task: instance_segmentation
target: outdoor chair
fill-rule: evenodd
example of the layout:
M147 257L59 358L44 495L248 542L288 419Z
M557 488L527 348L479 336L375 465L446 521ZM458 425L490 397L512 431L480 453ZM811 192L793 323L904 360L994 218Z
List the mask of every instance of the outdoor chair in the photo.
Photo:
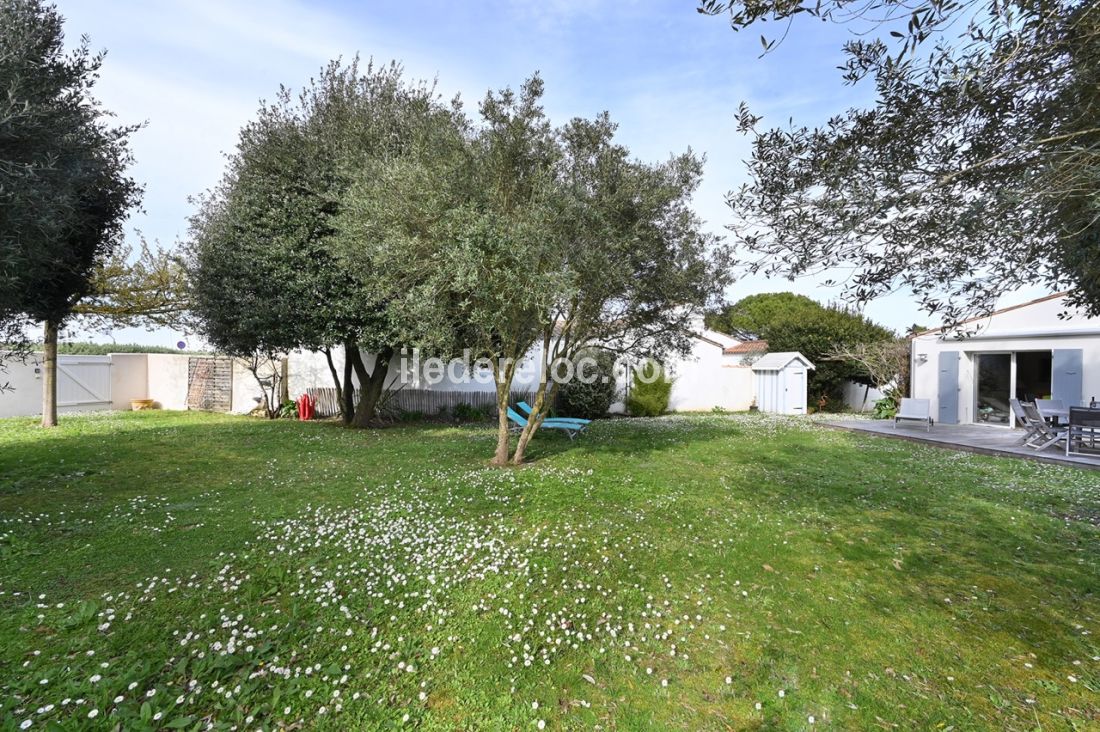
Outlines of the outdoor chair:
M582 425L575 422L561 421L553 419L544 419L540 426L544 428L561 430L565 432L571 440L578 434L584 430L587 425ZM507 415L510 421L519 429L526 428L529 421L509 406L507 409Z
M1100 408L1070 407L1067 429L1065 452L1067 456L1073 454L1081 454L1087 451L1093 455L1100 451Z
M930 431L934 424L930 411L930 399L902 398L900 406L894 417L894 428L896 429L899 421L903 420L924 422L926 426L926 431Z
M1029 445L1031 441L1037 438L1040 434L1037 428L1030 423L1020 399L1010 399L1009 404L1018 424L1022 427L1024 434L1020 439L1018 444L1025 445Z
M1026 422L1029 428L1034 428L1037 434L1026 444L1030 447L1040 451L1066 438L1067 432L1065 427L1051 425L1040 413L1036 405L1026 403L1022 403L1026 418Z
M591 423L591 420L581 418L565 417L557 417L549 419L565 422L565 421L572 422L582 425L587 425ZM522 412L529 418L533 415L534 411L530 405L524 401L519 401L517 404L518 409Z

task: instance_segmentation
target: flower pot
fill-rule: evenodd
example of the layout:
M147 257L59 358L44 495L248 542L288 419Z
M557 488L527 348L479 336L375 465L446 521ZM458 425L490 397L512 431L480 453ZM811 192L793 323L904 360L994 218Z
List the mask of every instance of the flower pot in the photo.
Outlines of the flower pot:
M155 400L151 399L135 399L130 401L132 411L139 411L153 409L155 405Z

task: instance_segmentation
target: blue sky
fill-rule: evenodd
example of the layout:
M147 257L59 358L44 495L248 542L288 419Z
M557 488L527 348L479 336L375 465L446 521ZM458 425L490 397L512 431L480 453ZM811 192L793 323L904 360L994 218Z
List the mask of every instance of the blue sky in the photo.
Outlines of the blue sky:
M555 123L608 110L620 126L620 139L643 159L659 160L689 147L708 156L704 183L695 200L697 211L716 232L731 220L723 195L744 181L748 144L735 130L734 113L741 100L771 123L817 123L851 105L867 101L871 88L843 86L838 70L846 30L814 21L800 22L779 48L761 59L760 32L772 32L776 25L735 33L724 19L700 16L691 1L516 0L512 2L380 2L265 0L115 0L59 0L70 40L87 33L94 48L109 50L96 95L125 123L148 122L132 141L137 160L133 173L146 187L143 210L132 217L130 226L167 245L186 234L186 219L192 209L187 199L215 185L239 131L265 98L272 98L281 84L299 88L331 58L359 55L382 62L398 60L412 78L436 78L444 95L460 93L472 113L487 89L517 85L537 69L546 81L545 107ZM757 292L793 290L826 302L839 294L811 279L786 282L747 276L728 292L732 300ZM903 293L869 304L866 313L894 329L925 320ZM189 334L129 330L113 333L114 339L170 345L181 339L198 342Z

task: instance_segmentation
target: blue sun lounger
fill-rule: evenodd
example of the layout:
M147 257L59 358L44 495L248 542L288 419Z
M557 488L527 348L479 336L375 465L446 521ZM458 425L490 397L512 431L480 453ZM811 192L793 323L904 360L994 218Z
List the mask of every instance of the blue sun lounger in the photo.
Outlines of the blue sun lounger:
M585 429L586 426L575 422L557 420L555 419L544 419L540 426L549 429L556 429L565 431L571 440L578 434ZM507 415L510 421L521 429L525 428L529 421L509 406L507 410Z
M586 426L591 423L591 420L581 418L565 417L548 418L554 420L561 422L571 422ZM524 413L529 419L534 410L529 404L524 401L520 401L516 404L520 411Z

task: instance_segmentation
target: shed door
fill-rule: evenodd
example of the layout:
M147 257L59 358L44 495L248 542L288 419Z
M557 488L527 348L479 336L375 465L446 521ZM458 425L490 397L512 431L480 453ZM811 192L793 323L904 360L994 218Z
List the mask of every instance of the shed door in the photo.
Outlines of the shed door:
M958 424L959 384L959 366L960 354L956 351L941 351L939 355L938 408L938 421L942 424Z
M806 414L807 389L806 378L806 371L802 369L788 369L786 375L785 385L786 391L786 412L790 414Z
M1052 398L1062 400L1066 407L1079 405L1082 401L1083 397L1082 375L1083 369L1083 349L1055 349L1052 353Z

